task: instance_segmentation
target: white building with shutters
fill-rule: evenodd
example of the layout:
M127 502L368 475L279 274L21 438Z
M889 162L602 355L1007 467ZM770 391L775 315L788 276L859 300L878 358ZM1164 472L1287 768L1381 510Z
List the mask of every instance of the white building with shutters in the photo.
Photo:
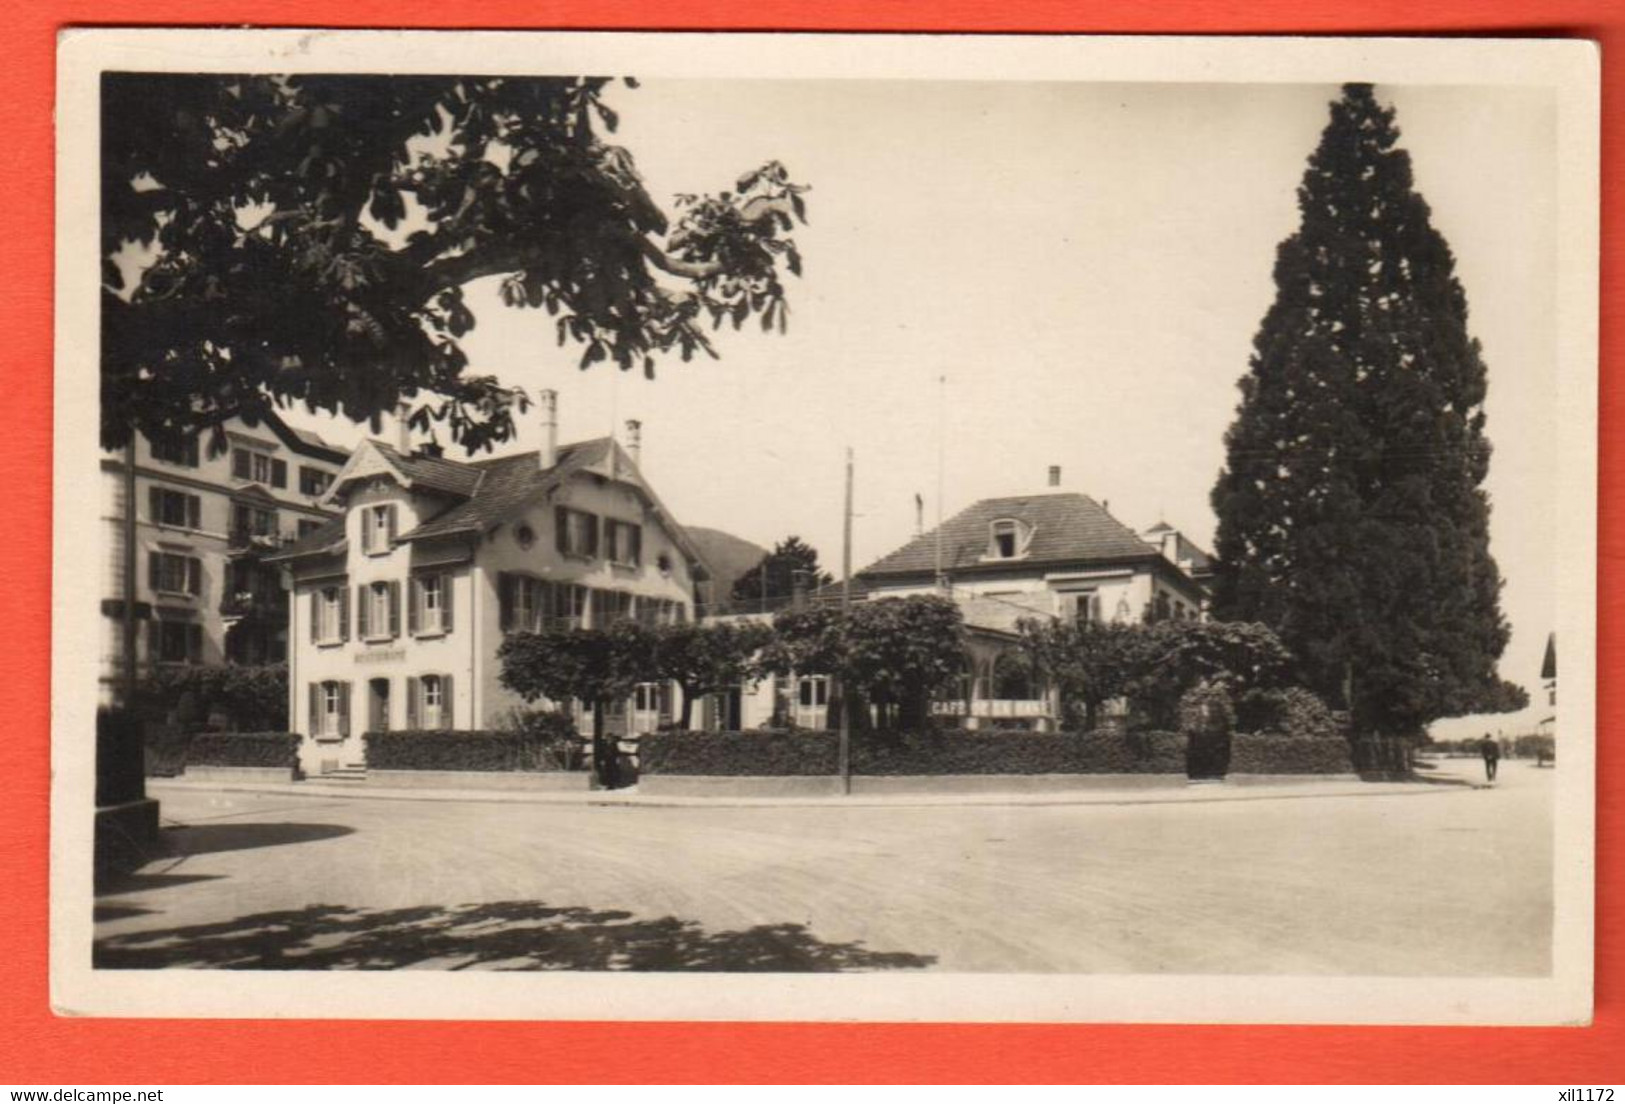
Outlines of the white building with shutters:
M301 766L312 775L365 765L365 732L398 729L485 729L506 727L524 702L500 684L498 650L506 633L552 626L599 627L628 616L652 624L693 618L696 583L706 577L699 553L645 479L639 467L638 426L630 422L626 447L607 437L559 446L556 440L556 398L544 392L545 445L536 451L465 463L411 448L410 440L363 442L334 481L325 501L340 517L273 558L284 567L291 594L289 670L292 728L302 734ZM651 730L672 713L669 688L650 684L608 717L610 730Z
M307 431L295 430L271 414L251 424L238 417L221 424L219 432L164 445L137 436L125 449L106 453L101 462L109 556L101 597L103 618L101 701L115 700L127 658L133 658L138 678L165 667L230 663L281 663L286 656L287 609L277 570L263 566L263 557L324 525L333 515L320 503L349 454ZM127 612L124 600L128 591L134 600Z

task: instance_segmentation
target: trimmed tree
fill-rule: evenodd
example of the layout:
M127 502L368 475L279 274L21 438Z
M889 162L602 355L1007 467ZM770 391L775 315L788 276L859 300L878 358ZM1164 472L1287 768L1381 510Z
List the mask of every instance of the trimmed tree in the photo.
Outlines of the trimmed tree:
M632 621L622 621L603 629L552 629L536 633L514 633L506 637L498 651L501 683L529 702L545 699L561 706L575 699L586 703L592 708L594 762L605 782L614 785L614 752L605 732L605 711L613 702L628 699L637 684L655 678L654 632Z
M772 628L760 623L688 623L660 626L652 632L653 669L658 677L676 682L683 693L678 726L685 731L691 727L693 702L701 696L754 680L757 676L756 656L772 639Z
M838 609L826 608L782 612L774 620L776 638L762 656L763 669L779 674L823 674L835 677L854 727L863 727L864 703L875 706L877 726L884 729L916 729L927 723L931 695L960 676L966 653L962 615L957 605L936 595L902 597L855 602L845 616Z
M1084 732L1096 729L1101 706L1127 694L1144 666L1148 635L1143 626L1119 623L1025 620L1019 625L1023 646L1052 686L1059 691L1066 728L1075 728L1080 720ZM1083 706L1083 716L1077 716L1077 706Z
M1431 225L1429 208L1416 190L1391 109L1380 106L1369 84L1345 85L1298 191L1302 226L1279 247L1274 274L1278 293L1257 335L1236 418L1226 436L1227 459L1211 498L1219 520L1213 614L1218 619L1261 622L1274 629L1294 654L1310 688L1349 712L1355 735L1414 736L1430 719L1505 704L1494 666L1509 637L1498 603L1502 581L1488 543L1489 503L1482 487L1491 455L1484 433L1485 365L1467 327L1467 302L1447 243Z
M461 340L477 324L462 291L472 280L498 279L504 305L545 309L556 321L557 341L578 347L581 368L603 362L651 374L660 354L715 354L703 328L757 318L764 329L784 329L788 311L781 274L800 272L800 257L788 232L804 215L803 191L776 162L744 174L728 192L677 197L674 224L646 192L629 152L603 140L617 125L603 78L109 73L102 80L102 442L118 448L135 432L173 443L236 414L250 418L284 402L367 420L428 392L410 416L418 429L438 424L471 452L509 439L524 396L491 378L469 375Z

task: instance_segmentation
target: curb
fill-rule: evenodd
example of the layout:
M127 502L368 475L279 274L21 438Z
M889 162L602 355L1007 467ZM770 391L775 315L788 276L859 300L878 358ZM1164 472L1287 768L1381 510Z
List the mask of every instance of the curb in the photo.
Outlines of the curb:
M253 793L318 798L638 808L813 808L836 809L875 808L1066 806L1095 805L1114 806L1265 801L1341 797L1411 796L1471 792L1478 788L1463 784L1372 782L1262 784L1204 783L1160 790L966 794L889 794L783 797L695 797L643 795L630 791L546 792L539 791L396 789L315 783L263 784L208 784L169 780L149 780L149 789L174 792Z

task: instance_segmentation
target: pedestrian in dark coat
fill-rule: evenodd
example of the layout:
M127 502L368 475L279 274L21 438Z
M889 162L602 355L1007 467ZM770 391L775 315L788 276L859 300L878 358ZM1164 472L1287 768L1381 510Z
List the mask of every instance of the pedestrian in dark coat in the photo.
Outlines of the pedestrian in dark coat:
M1484 762L1487 780L1491 782L1495 782L1498 766L1498 762L1500 753L1498 744L1487 732L1480 742L1479 747Z

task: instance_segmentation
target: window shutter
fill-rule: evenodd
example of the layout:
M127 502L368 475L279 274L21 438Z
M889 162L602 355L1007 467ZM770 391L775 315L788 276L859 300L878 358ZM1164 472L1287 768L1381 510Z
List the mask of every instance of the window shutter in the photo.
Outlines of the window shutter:
M203 659L203 625L196 623L187 624L187 660L191 663L201 663Z
M188 557L186 562L187 591L195 597L201 594L201 569L202 565L199 559Z
M450 674L440 675L441 689L440 727L443 731L453 729L453 680Z
M555 530L556 548L559 553L564 554L570 552L568 525L569 511L566 507L558 506L555 509Z
M500 572L498 576L499 602L499 626L501 631L507 632L513 628L514 610L514 598L515 578L512 573Z
M397 534L397 506L391 505L386 509L387 529L387 538L385 547L386 551L392 546Z
M346 585L337 588L339 600L339 615L338 640L342 642L349 641L349 589Z
M642 559L642 526L632 525L631 530L631 538L630 561L635 565L641 565Z
M368 587L365 583L356 587L357 611L356 617L357 623L357 639L363 641L367 639L373 630L370 621L370 607Z
M596 558L599 554L600 540L600 520L596 515L584 514L583 518L585 523L586 537L586 555Z
M154 523L162 523L161 502L161 489L155 486L149 486L149 520Z
M411 576L408 581L407 604L407 630L409 636L415 636L420 632L421 618L420 608L423 602L423 578L419 576Z
M311 591L309 607L310 627L310 640L313 644L320 640L319 629L322 594L320 589Z
M201 500L199 496L192 495L187 497L187 509L189 526L194 529L201 529Z
M419 729L421 681L416 677L409 677L405 680L406 702L406 729L411 732Z
M452 600L454 576L448 573L440 575L441 585L441 627L443 632L450 633L453 628L452 614L453 604Z
M321 688L319 683L311 682L308 686L309 692L308 697L309 711L307 717L307 734L313 736L322 733L321 718Z
M161 553L152 550L148 555L148 584L150 589L156 591L161 589Z
M250 455L246 450L238 449L233 451L232 460L232 469L234 477L242 479L252 479L252 464Z
M392 580L388 585L388 599L389 613L388 634L391 639L399 638L400 632L400 619L401 589L399 580Z
M286 461L275 457L272 461L272 485L277 488L283 488L287 487L288 468Z
M347 737L350 733L350 695L351 685L349 681L337 683L339 694L339 735Z

